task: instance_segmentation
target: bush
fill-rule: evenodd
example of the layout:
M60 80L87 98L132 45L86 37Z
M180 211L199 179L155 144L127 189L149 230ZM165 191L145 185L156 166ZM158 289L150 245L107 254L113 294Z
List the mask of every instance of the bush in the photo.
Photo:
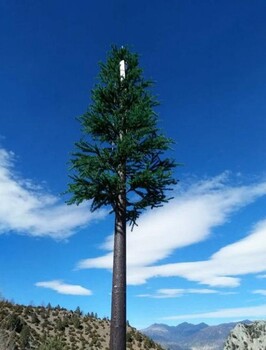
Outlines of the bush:
M19 333L21 332L23 327L23 323L18 315L17 315L13 313L11 314L10 314L7 320L7 329L13 331L17 331L15 332Z
M23 327L20 334L20 340L21 348L24 349L28 347L30 342L30 329L27 325L23 325Z
M64 343L57 337L46 340L46 342L39 347L38 350L64 350L65 348Z

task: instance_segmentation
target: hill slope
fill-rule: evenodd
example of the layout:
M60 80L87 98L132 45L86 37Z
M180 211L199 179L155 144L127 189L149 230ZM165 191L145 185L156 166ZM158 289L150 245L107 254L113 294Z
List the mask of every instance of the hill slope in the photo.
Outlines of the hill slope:
M84 316L78 308L74 311L70 311L59 307L53 308L49 306L45 307L38 307L17 305L6 301L0 301L0 350L85 350L108 350L109 346L109 335L110 321L107 319L99 319L92 313ZM153 341L128 325L127 342L127 350L162 350L162 348Z

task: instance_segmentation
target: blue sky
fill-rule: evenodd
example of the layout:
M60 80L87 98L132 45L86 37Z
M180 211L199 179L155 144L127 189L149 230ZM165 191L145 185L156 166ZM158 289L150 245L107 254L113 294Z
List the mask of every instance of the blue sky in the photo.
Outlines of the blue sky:
M266 43L265 1L190 1L186 0L156 1L48 1L1 1L0 6L1 69L0 90L1 113L0 118L0 294L19 303L52 304L74 309L79 305L84 312L93 311L102 317L110 315L113 216L105 209L91 215L88 203L79 207L64 205L65 198L62 194L67 186L70 155L81 135L80 126L75 118L85 112L90 102L90 92L96 81L99 61L104 61L111 44L127 45L140 55L140 62L146 78L152 78L156 83L153 91L161 103L157 110L159 117L159 125L175 142L172 157L185 165L176 169L175 175L180 181L174 191L175 199L165 207L144 213L133 232L128 231L128 320L136 327L142 328L156 322L174 325L185 321L195 323L204 321L210 324L246 319L261 319L266 317L266 162L265 158L266 106Z

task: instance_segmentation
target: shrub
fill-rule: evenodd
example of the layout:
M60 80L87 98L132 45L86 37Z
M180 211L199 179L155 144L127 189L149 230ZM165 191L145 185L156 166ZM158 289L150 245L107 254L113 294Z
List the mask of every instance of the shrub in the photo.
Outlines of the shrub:
M64 350L65 348L64 343L57 337L46 340L46 342L39 347L38 350Z
M30 342L30 329L27 325L23 325L20 335L20 340L21 348L24 349L28 347Z
M17 331L15 332L19 333L21 332L23 327L23 323L20 318L20 317L15 314L16 313L11 313L13 314L10 314L7 320L7 328L8 330Z

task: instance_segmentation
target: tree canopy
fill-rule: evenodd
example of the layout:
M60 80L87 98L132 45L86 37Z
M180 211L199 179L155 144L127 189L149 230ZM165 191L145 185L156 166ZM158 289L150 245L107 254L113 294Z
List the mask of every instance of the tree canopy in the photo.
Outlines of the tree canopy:
M79 204L85 200L92 200L90 210L94 211L103 206L109 205L115 213L118 205L118 196L124 188L126 196L126 220L134 226L141 212L148 207L152 208L157 207L170 199L166 193L176 181L172 176L172 172L176 164L172 159L162 156L170 147L173 141L163 135L157 126L157 116L153 109L159 104L151 93L152 82L143 78L137 54L130 52L128 48L118 48L113 45L105 63L100 63L99 81L94 88L91 95L92 103L85 114L79 118L82 125L83 137L76 145L76 150L71 161L73 173L71 177L73 182L69 185L68 192L72 193L72 198L67 202ZM121 77L119 65L121 60L126 61L126 69L125 78ZM121 171L125 177L121 180Z

